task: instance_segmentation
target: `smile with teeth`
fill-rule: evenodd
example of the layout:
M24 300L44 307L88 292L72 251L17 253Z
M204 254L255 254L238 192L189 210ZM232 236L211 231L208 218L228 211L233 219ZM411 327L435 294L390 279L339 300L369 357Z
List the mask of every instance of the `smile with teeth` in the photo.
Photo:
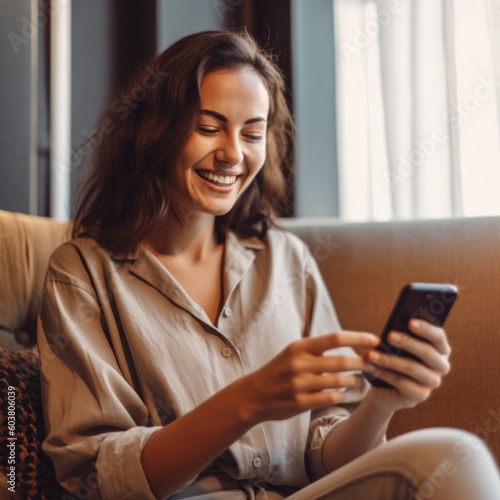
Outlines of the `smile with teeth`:
M217 185L230 185L234 184L238 176L234 175L217 175L212 172L204 170L196 170L197 174L204 179L209 181Z

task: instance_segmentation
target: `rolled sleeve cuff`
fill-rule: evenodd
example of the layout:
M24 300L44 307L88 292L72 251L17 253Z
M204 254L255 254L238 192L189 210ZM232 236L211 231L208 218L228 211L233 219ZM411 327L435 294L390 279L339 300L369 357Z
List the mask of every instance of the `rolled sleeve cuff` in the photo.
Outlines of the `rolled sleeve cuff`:
M142 465L141 458L143 447L153 433L158 431L162 427L136 427L123 432L115 433L108 436L101 444L96 464L98 473L99 487L102 500L112 499L157 500L151 490Z
M350 417L347 413L346 415L326 415L316 419L311 423L310 432L310 444L305 454L306 467L310 481L314 481L326 475L328 472L324 467L322 460L322 450L324 441L330 432L342 422Z
M325 415L314 420L311 424L309 437L310 444L305 454L306 469L310 480L315 481L323 477L329 473L324 467L322 459L322 450L325 439L339 424L349 418L350 414L346 410L338 409L338 414L334 415ZM377 446L379 446L387 442L386 434L384 434Z

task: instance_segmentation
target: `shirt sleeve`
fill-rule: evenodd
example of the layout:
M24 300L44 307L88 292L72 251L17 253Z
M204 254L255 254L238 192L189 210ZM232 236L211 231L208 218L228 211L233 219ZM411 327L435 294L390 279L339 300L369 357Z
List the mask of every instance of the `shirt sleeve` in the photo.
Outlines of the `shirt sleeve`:
M106 499L156 499L151 491L140 460L142 450L149 437L161 427L147 427L148 411L137 393L121 372L106 334L106 322L91 285L67 272L65 277L51 275L49 270L38 325L38 341L40 353L42 400L47 435L42 448L53 462L58 480L63 487L77 498Z
M305 457L307 470L311 480L315 480L327 474L322 462L321 455L323 443L330 432L339 424L349 416L366 394L369 385L360 372L356 372L357 384L353 387L345 389L343 403L327 408L316 409L312 413ZM320 335L340 330L341 327L330 296L318 266L315 260L306 247L305 252L305 276L307 292L307 320L308 334L312 336ZM338 348L328 352L329 355L350 354L355 354L351 348Z

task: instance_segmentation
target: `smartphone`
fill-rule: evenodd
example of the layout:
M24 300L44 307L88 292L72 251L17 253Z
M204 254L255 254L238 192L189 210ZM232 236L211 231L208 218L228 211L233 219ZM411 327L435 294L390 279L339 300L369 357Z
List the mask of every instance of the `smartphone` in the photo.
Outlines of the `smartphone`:
M387 340L388 335L392 330L402 332L412 337L418 337L408 330L408 322L414 318L420 318L434 325L442 327L458 295L458 290L456 286L450 284L432 283L410 283L402 289L394 307L384 328L381 335L381 343L376 349L395 356L402 356L417 359L414 355L405 351L403 347L391 345ZM373 386L381 388L390 388L394 386L364 371L364 376Z

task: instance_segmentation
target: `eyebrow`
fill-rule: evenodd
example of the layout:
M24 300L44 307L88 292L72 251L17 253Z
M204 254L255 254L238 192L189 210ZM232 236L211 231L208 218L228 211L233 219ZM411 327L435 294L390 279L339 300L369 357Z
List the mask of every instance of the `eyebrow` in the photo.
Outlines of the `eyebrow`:
M201 109L199 114L203 114L211 116L216 119L224 123L227 123L228 121L227 117L226 117L222 114L212 110ZM244 123L245 125L257 122L267 122L267 120L262 117L256 117L246 120Z

